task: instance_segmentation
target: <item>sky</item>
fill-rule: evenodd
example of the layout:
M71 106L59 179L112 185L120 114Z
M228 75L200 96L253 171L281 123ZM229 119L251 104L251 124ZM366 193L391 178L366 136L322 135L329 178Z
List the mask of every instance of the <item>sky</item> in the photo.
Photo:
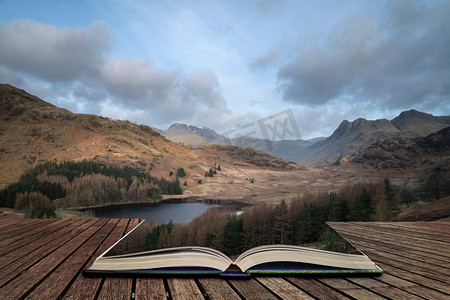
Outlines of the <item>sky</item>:
M220 134L286 111L291 113L303 139L330 135L344 119L351 121L360 117L368 119L393 118L405 110L414 109L437 115L450 115L450 1L388 1L358 0L290 1L286 0L218 1L80 0L74 1L26 0L0 0L0 82L14 85L51 103L77 113L90 113L165 129L175 122L212 128Z

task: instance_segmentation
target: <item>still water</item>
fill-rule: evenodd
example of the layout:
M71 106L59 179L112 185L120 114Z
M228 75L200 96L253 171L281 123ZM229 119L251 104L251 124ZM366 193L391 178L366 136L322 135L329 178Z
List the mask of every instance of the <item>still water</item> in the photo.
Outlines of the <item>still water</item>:
M151 220L157 223L166 223L171 220L175 223L183 223L188 222L207 211L209 209L215 207L220 207L220 205L204 203L160 203L156 204L140 204L120 205L96 208L91 209L88 211L90 215L100 218L141 218L146 219L147 222Z

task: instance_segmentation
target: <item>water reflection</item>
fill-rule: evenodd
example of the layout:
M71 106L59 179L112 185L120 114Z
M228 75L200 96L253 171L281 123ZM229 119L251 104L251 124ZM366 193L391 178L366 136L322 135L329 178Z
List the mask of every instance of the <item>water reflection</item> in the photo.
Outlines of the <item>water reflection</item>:
M181 203L176 203L141 204L132 204L103 207L90 209L88 213L92 216L100 218L143 218L148 222L152 220L157 223L166 223L171 220L175 223L183 223L188 222L207 211L209 209L215 207L220 207L221 205L205 203Z

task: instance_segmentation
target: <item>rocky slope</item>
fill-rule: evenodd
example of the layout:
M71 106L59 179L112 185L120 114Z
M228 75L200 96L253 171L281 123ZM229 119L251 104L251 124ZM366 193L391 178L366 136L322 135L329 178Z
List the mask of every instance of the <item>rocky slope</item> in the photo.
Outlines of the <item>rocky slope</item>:
M154 177L168 177L171 170L175 172L178 167L184 167L188 174L187 180L188 184L195 183L204 176L205 170L209 170L216 163L221 163L224 170L234 169L239 165L249 168L263 168L252 163L256 161L266 169L275 170L297 168L298 166L285 162L279 163L283 160L261 153L255 153L251 158L237 155L233 155L233 151L223 151L217 148L205 147L198 149L172 142L148 126L134 124L130 122L113 120L93 115L71 113L70 111L56 107L24 91L5 84L0 84L0 188L10 183L15 182L24 171L37 164L49 160L55 161L88 159L107 164L129 165L145 171L149 171Z
M344 166L358 165L379 170L410 170L419 169L438 170L445 173L450 173L450 126L437 132L424 137L414 138L397 138L377 142L365 149L361 150L354 154L342 158L336 162Z
M376 142L399 137L406 138L422 137L447 127L450 117L436 117L430 114L423 113L415 110L412 110L403 112L397 117L390 121L386 119L368 120L361 118L357 119L352 122L345 120L340 125L333 133L330 137L303 150L297 162L309 166L315 166L334 162L343 156L354 153L371 145Z

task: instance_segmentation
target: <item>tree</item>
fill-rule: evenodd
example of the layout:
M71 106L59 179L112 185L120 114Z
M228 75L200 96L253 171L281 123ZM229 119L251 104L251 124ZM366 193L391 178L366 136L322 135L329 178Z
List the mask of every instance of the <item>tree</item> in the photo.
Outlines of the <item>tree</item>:
M186 175L186 174L183 168L181 167L177 169L177 177L185 177Z
M213 177L214 175L213 170L210 168L207 175L209 176L207 177Z
M356 200L356 201L351 204L350 208L350 212L348 216L349 221L370 221L371 219L371 215L373 211L371 198L369 194L366 189L367 188L363 188L361 193Z
M330 202L329 207L330 205L329 211L330 215L329 216L329 220L337 222L346 220L348 213L348 207L346 198L342 195L338 197L339 196L335 193L331 192L329 195Z
M221 167L220 164L217 166L217 170L220 171L221 171Z
M228 221L224 229L224 253L229 256L237 255L241 253L240 244L242 229L242 219L235 216L232 217L229 217Z
M399 193L400 199L400 203L405 204L409 207L411 202L415 201L414 200L414 193L408 189L406 188L405 188Z
M440 199L441 195L441 185L442 177L440 173L439 172L435 172L429 176L424 188L425 194L429 201L437 201Z
M174 174L173 171L170 171L169 176L172 176Z
M398 200L396 192L394 188L390 183L389 179L385 177L384 182L384 187L385 193L384 197L385 201L388 211L388 220L391 220L398 215L400 208L399 210Z
M208 171L205 171L205 177L208 177Z
M288 208L286 202L283 200L280 204L275 207L274 212L274 238L274 242L283 244L286 243L291 243L292 225L288 215Z
M198 181L198 184L202 184L202 180L200 178Z

